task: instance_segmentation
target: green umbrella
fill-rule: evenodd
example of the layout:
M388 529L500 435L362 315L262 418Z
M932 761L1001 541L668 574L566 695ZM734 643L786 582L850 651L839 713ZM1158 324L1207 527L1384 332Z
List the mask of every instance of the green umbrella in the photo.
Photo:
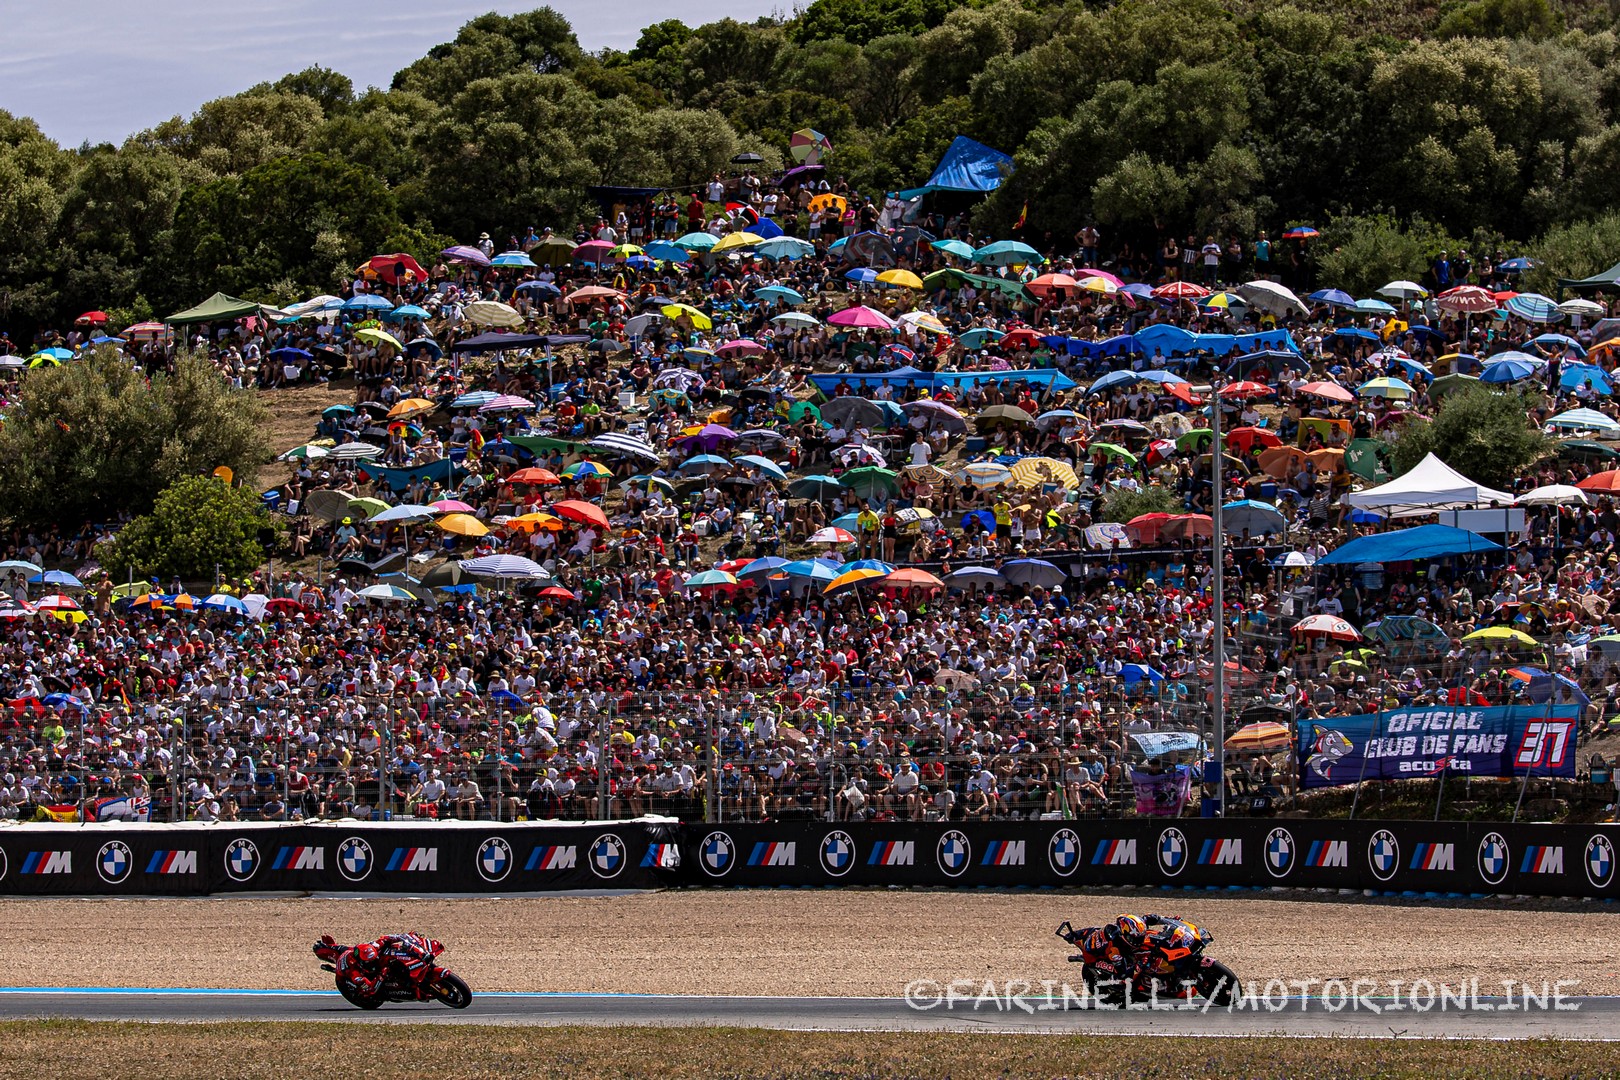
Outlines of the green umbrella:
M851 470L841 476L840 483L862 498L868 500L898 492L899 488L898 473L874 465Z
M457 561L447 561L427 572L420 580L419 584L426 588L443 588L454 587L465 583L470 584L477 580L463 569Z
M1186 451L1205 450L1213 441L1214 435L1211 429L1205 428L1201 429L1194 429L1178 437L1176 441L1178 449Z
M813 417L818 423L822 421L820 409L811 402L798 402L789 409L788 418L790 423L800 423L806 415Z
M349 500L348 506L351 511L355 511L367 519L389 509L389 504L379 499L370 497L361 497Z
M1600 443L1588 440L1572 440L1559 444L1558 451L1561 456L1576 457L1596 457L1606 459L1612 459L1620 456L1620 452L1614 448Z
M1454 373L1436 378L1430 385L1427 392L1431 401L1437 402L1446 395L1471 385L1478 385L1480 380L1473 376Z
M1123 460L1133 465L1138 462L1138 457L1124 448L1112 443L1101 442L1089 444L1088 452L1093 453L1100 452L1108 456Z

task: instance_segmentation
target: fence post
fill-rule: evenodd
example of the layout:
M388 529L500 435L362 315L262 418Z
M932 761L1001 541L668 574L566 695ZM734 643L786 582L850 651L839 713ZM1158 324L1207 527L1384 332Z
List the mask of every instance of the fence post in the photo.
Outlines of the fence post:
M718 710L712 707L708 712L705 726L706 748L705 754L706 776L706 807L705 820L711 824L722 820L718 799L718 763L716 730L718 722Z
M609 697L605 707L602 711L599 732L598 804L599 812L603 820L611 820L613 816L610 804L608 773L611 760L610 736L613 707L613 699Z

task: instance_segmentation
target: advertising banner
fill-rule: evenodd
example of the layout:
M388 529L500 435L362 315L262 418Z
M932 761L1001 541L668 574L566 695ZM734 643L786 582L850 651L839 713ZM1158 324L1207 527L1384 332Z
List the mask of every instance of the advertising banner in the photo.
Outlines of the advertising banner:
M1499 777L1536 776L1574 778L1579 706L1514 706L1425 706L1364 715L1300 721L1298 727L1299 764L1302 787L1309 789L1357 783L1362 780L1412 779L1442 774Z

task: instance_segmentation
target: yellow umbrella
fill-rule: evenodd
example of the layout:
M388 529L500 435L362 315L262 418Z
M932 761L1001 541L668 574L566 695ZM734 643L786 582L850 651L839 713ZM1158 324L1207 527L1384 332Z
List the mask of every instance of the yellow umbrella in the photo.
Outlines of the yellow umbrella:
M1047 483L1057 484L1067 490L1076 490L1080 484L1079 478L1071 466L1065 462L1047 457L1022 458L1012 466L1010 471L1014 483L1022 487L1037 487Z
M1119 292L1119 287L1105 278L1090 276L1079 280L1080 287L1092 292L1102 294L1111 294Z
M436 523L442 530L455 535L470 537L482 537L489 532L488 528L474 516L463 513L453 513L439 519Z
M685 317L690 321L694 329L703 330L713 330L713 323L709 316L696 308L682 303L673 303L661 306L661 312L666 318L674 319Z
M1478 640L1510 642L1531 647L1539 647L1540 643L1528 634L1510 627L1500 626L1495 626L1476 631L1460 639L1465 642Z
M711 248L711 252L722 252L756 245L762 243L764 238L752 233L744 231L731 233L723 237Z
M829 209L835 209L841 215L847 208L847 202L845 198L835 194L827 193L813 197L807 207L812 211L825 211Z
M902 269L891 269L877 275L878 282L899 287L921 290L923 286L921 279L915 274L910 271Z
M624 243L616 246L611 249L610 254L620 257L628 257L645 253L644 249L636 244Z
M568 524L561 518L542 512L537 512L509 518L505 523L506 528L527 533L542 530L556 532L563 531Z
M872 568L861 568L847 571L837 577L824 588L824 595L831 595L887 576L887 572Z
M926 312L908 312L900 316L899 321L914 326L917 330L938 335L949 333L947 327L933 314Z
M368 328L357 331L355 335L357 339L378 345L388 345L403 353L403 346L397 339L387 332L379 329Z
M435 402L420 398L405 398L394 405L387 414L388 419L401 419L433 412L437 407Z

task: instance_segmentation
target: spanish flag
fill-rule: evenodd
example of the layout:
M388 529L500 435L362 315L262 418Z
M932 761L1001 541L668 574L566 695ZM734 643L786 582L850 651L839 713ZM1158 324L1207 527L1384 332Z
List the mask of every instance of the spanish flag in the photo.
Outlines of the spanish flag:
M1015 230L1021 229L1026 225L1028 210L1028 201L1026 200L1016 221L1014 227Z

